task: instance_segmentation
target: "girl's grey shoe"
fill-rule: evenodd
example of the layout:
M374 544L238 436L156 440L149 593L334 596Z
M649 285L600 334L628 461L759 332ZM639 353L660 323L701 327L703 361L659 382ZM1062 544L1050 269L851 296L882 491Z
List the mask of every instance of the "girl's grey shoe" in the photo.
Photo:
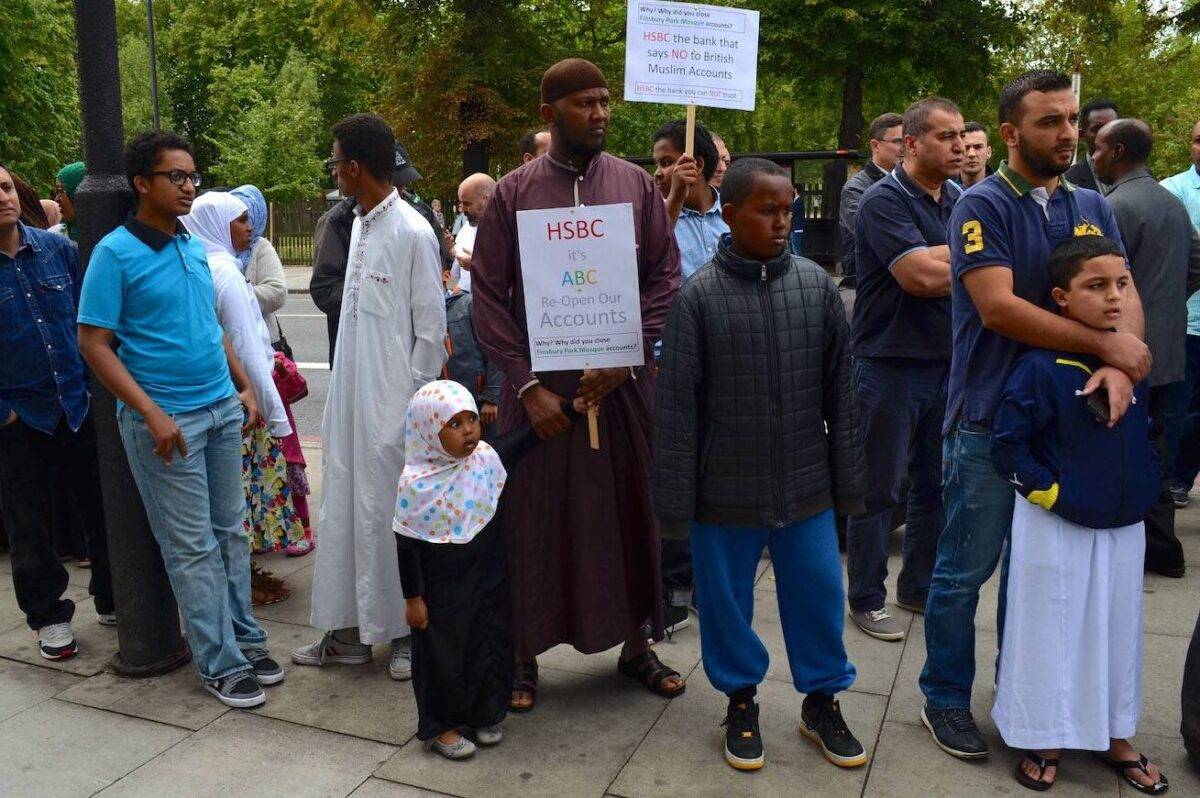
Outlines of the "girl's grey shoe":
M441 743L436 737L427 743L430 748L449 760L459 760L467 758L473 755L477 750L475 744L464 736L460 736L459 740L452 744Z
M503 728L501 724L497 724L490 726L482 727L474 729L475 739L479 745L489 746L498 744L503 738Z

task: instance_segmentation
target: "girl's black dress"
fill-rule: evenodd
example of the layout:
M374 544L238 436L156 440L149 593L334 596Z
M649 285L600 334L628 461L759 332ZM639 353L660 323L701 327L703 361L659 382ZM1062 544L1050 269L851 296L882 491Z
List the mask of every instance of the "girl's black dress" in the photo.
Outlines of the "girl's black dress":
M397 534L399 569L405 598L423 596L428 612L428 628L412 631L413 686L418 710L418 740L427 741L451 729L480 728L500 723L507 715L514 675L514 657L510 625L505 536L502 518L503 495L495 516L468 544L432 543ZM509 475L522 457L539 441L531 426L527 425L491 442Z

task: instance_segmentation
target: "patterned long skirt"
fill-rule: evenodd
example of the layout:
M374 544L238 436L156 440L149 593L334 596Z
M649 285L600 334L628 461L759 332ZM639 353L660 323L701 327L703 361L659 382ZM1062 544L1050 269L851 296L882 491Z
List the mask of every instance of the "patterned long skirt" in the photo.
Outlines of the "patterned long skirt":
M243 443L243 480L245 487L247 511L243 527L251 539L252 550L256 553L279 550L304 538L303 525L293 506L291 486L288 477L287 465L278 440L271 437L264 423L260 421Z

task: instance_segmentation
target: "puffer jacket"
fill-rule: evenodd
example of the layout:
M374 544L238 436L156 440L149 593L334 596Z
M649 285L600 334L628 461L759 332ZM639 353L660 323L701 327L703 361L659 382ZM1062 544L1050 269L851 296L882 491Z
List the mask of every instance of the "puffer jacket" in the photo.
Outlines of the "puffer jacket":
M862 512L861 459L851 385L847 323L836 285L817 263L786 253L769 262L748 261L733 254L728 233L721 239L716 257L683 285L671 307L664 336L654 418L653 499L666 536L679 536L690 522L751 527L785 527L832 507L839 515Z

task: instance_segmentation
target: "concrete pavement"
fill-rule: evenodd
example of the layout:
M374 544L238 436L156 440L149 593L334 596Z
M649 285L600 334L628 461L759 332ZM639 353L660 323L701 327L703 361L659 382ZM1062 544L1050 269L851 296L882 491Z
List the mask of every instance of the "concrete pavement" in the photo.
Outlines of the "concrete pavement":
M294 596L257 613L270 636L271 653L287 668L287 681L268 690L268 703L256 711L227 710L202 690L192 667L155 679L126 680L105 669L117 643L115 630L98 625L86 596L87 572L68 565L81 655L61 663L43 661L15 603L6 554L0 561L0 796L349 796L597 796L870 796L874 798L1024 795L1011 776L1017 754L1004 748L988 716L992 694L990 678L976 680L973 708L994 749L988 761L965 764L938 751L920 722L917 677L924 660L923 619L892 608L910 634L902 643L880 643L849 627L844 636L860 676L841 702L850 725L872 754L868 767L839 771L797 734L801 698L790 685L769 561L763 560L756 588L756 627L772 654L771 669L759 693L767 766L756 773L735 772L722 759L724 699L704 679L695 624L656 647L663 660L691 679L686 694L672 702L654 696L615 674L617 650L586 657L562 646L541 658L541 683L535 712L508 718L504 743L455 764L428 753L414 737L416 714L411 685L388 679L386 647L378 647L370 667L301 668L290 664L289 650L319 634L307 625L314 558L258 557L260 564L286 578ZM1146 578L1144 710L1137 744L1163 767L1175 796L1200 795L1200 776L1187 765L1179 730L1179 693L1184 657L1200 601L1200 508L1179 513L1180 534L1193 567L1183 580ZM1083 753L1066 754L1054 795L1111 798L1135 794ZM995 652L996 579L984 591L977 623L979 671L986 675ZM321 448L305 447L314 491L320 488Z

